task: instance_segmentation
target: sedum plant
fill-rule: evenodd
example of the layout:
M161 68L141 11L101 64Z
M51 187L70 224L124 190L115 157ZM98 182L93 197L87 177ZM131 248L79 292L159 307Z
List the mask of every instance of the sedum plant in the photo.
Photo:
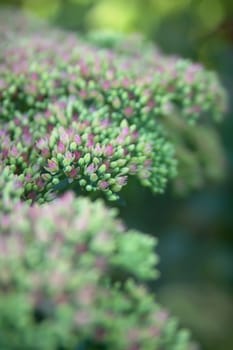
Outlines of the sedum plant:
M0 348L5 350L28 349L74 349L79 345L85 346L85 349L94 349L98 345L108 349L189 349L189 333L185 330L176 331L176 320L168 318L168 314L156 304L153 297L141 283L158 275L155 266L157 258L154 254L155 239L132 230L127 231L117 218L114 209L108 210L100 200L93 203L86 198L75 199L73 194L69 193L51 203L40 206L34 204L31 208L25 203L16 203L10 212L0 212Z
M188 331L177 329L177 323L156 301L145 285L158 274L155 269L157 258L154 254L155 239L136 231L127 230L117 218L114 210L107 209L100 200L92 201L81 196L85 194L94 199L101 196L115 202L132 176L156 193L163 193L170 179L178 191L184 193L199 186L206 180L222 178L224 165L220 143L211 124L221 119L226 106L225 93L215 74L188 60L165 55L152 45L137 37L125 38L119 35L99 33L82 37L29 20L18 13L12 14L13 22L10 27L4 11L0 23L0 264L0 348L6 350L76 350L112 349L121 350L193 350ZM209 156L214 149L219 156L214 159Z
M11 172L22 177L24 192L21 198L42 203L49 200L57 192L73 188L84 193L104 194L106 198L113 201L119 198L119 192L131 176L136 177L142 185L150 187L153 192L162 194L168 181L177 175L177 163L180 171L181 186L195 187L195 183L184 175L188 157L195 177L199 176L198 168L205 169L202 152L206 152L203 145L200 150L193 136L191 151L188 142L182 143L183 137L177 137L180 131L173 121L177 118L185 129L191 130L190 135L200 132L189 125L200 121L209 130L209 114L215 120L221 119L225 106L225 94L215 74L206 70L200 65L175 57L167 57L151 45L138 38L124 39L118 36L92 35L86 40L75 35L43 26L39 30L16 19L14 25L10 30L2 19L2 39L0 57L0 123L1 127L0 142L0 160L4 166L8 166ZM212 137L216 149L220 149L218 140ZM208 168L202 177L209 177ZM216 164L217 169L224 168L220 165ZM213 178L219 176L215 173Z

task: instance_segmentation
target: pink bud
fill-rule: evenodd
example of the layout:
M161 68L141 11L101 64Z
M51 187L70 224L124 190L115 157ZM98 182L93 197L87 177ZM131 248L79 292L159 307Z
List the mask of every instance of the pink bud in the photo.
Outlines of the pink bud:
M60 153L64 153L66 149L64 143L60 141L59 140L57 147L58 152Z
M104 181L100 181L99 184L100 189L104 190L105 189L109 187L109 183L108 182L103 180Z
M133 115L133 111L132 107L127 107L124 109L124 113L126 117L131 117Z
M105 147L105 154L108 156L112 156L114 152L114 147L110 144L106 146Z
M119 185L122 186L126 185L128 177L126 176L118 176L116 180Z
M58 165L56 161L51 159L49 159L48 162L48 166L46 168L48 171L55 172L58 170Z
M96 167L92 162L86 169L89 174L90 174L96 171Z
M77 169L73 168L68 174L69 177L74 178L77 176Z
M75 143L78 145L82 144L81 143L81 137L77 134L73 136L75 137L73 138Z

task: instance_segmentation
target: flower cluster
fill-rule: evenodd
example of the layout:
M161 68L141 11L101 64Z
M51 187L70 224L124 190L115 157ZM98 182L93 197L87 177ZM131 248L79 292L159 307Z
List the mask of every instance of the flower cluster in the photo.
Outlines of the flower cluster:
M81 344L103 345L108 349L142 349L147 350L170 349L170 344L176 344L179 349L189 349L189 333L185 330L177 330L176 321L155 303L153 297L141 283L146 280L156 277L157 273L155 269L157 258L154 254L155 239L132 230L127 231L121 222L117 219L115 210L108 210L100 200L93 203L85 198L76 199L69 191L65 196L42 206L34 205L30 207L25 203L15 204L11 212L0 212L0 349L72 349Z
M77 102L71 100L65 101L60 101L50 105L47 111L48 120L52 119L49 129L45 133L43 123L46 117L41 114L35 116L36 121L31 128L23 126L23 119L12 127L9 122L4 129L4 125L0 136L1 146L0 158L3 164L7 165L14 173L19 174L23 177L25 197L42 202L48 199L53 190L69 186L79 186L87 191L104 191L110 200L117 199L117 194L126 183L129 175L136 175L142 183L151 187L158 192L163 188L167 180L168 173L174 168L174 162L171 157L173 151L169 143L165 141L158 130L145 134L140 135L135 125L131 125L124 119L117 128L112 121L105 117L106 113L99 111L93 111L90 117L85 110L81 109ZM74 116L70 121L69 112ZM14 134L12 141L10 134ZM77 120L72 119L79 115ZM63 122L59 122L63 118Z
M11 172L21 176L24 190L22 198L43 203L53 197L54 192L72 188L90 193L103 192L109 200L117 200L120 189L127 183L129 176L136 176L143 185L148 186L156 193L163 192L168 180L176 176L176 145L169 132L163 124L163 117L168 114L171 119L176 114L185 121L193 122L198 119L204 120L206 114L212 114L215 119L219 119L225 108L224 93L214 73L206 71L200 65L175 57L166 57L151 45L140 42L136 45L133 39L90 39L85 41L73 34L41 26L41 30L28 30L27 25L18 24L16 19L15 29L6 30L7 24L1 23L2 39L0 51L1 62L0 67L0 160L4 166L8 166ZM112 45L111 49L102 47L107 43Z

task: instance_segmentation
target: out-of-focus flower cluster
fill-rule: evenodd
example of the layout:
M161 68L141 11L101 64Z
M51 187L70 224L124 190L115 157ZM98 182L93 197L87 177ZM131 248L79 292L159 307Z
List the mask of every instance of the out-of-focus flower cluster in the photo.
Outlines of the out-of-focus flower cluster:
M177 116L173 114L173 117L165 116L163 120L163 124L175 146L178 163L177 169L178 175L173 181L173 187L176 193L180 195L187 195L192 190L198 189L199 190L207 184L211 184L223 181L225 177L227 164L225 154L219 135L214 127L210 125L204 125L196 124L191 127Z
M142 349L146 350L165 349L189 349L189 333L185 330L177 330L176 320L168 318L167 313L156 304L152 296L141 283L146 280L156 277L157 273L155 267L158 258L154 255L155 239L132 230L126 231L122 223L115 218L116 212L105 207L101 201L92 202L85 198L77 199L69 192L61 198L42 206L35 204L31 207L26 203L15 203L11 212L0 212L0 348L5 350L20 349L73 349L80 344L89 344L106 346L106 349Z
M175 57L168 57L162 54L150 44L146 45L133 39L123 40L107 40L107 47L112 43L112 48L103 48L106 39L90 39L85 41L73 34L41 26L40 30L32 29L16 17L14 25L10 28L3 18L0 28L2 41L0 51L0 160L4 166L8 166L11 172L21 176L24 190L23 198L42 203L52 198L54 192L71 188L80 189L86 192L103 192L109 200L118 199L118 193L127 182L130 175L136 176L144 186L148 186L155 192L159 193L163 191L168 180L176 175L176 144L163 124L163 116L168 115L171 119L176 113L182 119L191 123L198 119L205 119L205 114L211 114L216 119L220 119L225 107L224 93L214 73L206 71L200 65Z

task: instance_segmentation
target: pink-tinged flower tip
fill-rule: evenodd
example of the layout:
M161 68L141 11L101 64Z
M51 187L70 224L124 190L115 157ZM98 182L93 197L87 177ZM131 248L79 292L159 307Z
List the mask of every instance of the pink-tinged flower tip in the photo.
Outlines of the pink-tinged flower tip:
M86 171L90 174L96 171L97 167L92 163L86 168Z
M39 76L39 74L34 72L32 73L31 74L30 78L35 81L36 80L38 80Z
M58 152L60 153L64 153L66 150L66 148L63 142L59 141L57 147Z
M13 146L10 153L11 153L12 156L17 157L21 154L20 153L17 148L16 146Z
M68 151L65 153L64 159L65 157L65 161L66 160L70 162L73 161L75 156L74 155L72 152Z
M69 177L74 178L76 177L78 172L77 169L73 168L68 174Z
M78 145L82 144L81 143L81 137L77 134L75 134L73 140L74 138L74 142Z
M129 127L124 127L121 132L121 135L125 136L129 135L130 130Z
M60 137L60 141L64 144L66 145L69 141L69 137L68 132L67 132L63 129L62 131L61 129Z
M50 153L49 149L42 149L41 153L43 157L49 157Z
M100 123L101 125L101 126L105 128L109 126L110 124L110 123L109 119L103 119L103 121L102 119Z
M104 181L100 181L99 184L99 188L102 190L104 190L108 188L109 187L109 183L108 182L103 180Z
M116 180L118 185L122 186L126 185L128 177L126 176L118 176Z
M74 157L74 161L75 159L76 161L80 159L82 154L80 151L74 151L73 153Z
M105 149L105 154L108 156L112 156L114 152L114 148L113 145L110 144L106 146Z
M139 132L138 131L134 131L132 135L132 139L135 140L137 140L139 136Z
M46 140L42 138L40 139L36 142L36 147L40 150L47 146L47 140Z
M89 134L87 140L87 146L89 147L93 147L94 145L94 135L93 134Z
M111 86L111 85L109 81L104 81L102 84L103 91L104 90L108 90Z
M127 117L131 117L133 115L133 111L134 112L132 107L126 107L124 110L124 115Z
M47 164L48 164L46 168L46 170L53 172L59 171L58 170L58 165L56 161L57 160L49 159Z

